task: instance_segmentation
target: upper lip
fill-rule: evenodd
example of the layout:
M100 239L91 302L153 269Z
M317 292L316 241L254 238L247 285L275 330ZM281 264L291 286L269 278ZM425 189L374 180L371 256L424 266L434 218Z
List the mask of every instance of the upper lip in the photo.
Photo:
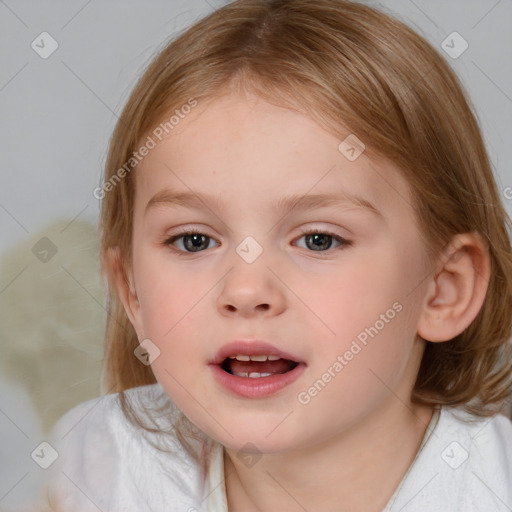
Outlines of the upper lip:
M267 342L259 340L236 340L226 344L221 347L209 364L221 364L227 357L237 355L272 355L299 363L303 362L293 355L281 350Z

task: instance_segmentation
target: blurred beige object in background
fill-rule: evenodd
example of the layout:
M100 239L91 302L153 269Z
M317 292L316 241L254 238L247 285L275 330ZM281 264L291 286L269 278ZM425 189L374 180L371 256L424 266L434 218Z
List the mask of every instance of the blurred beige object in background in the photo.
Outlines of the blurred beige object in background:
M45 435L50 431L57 419L76 404L100 395L100 376L102 363L105 319L105 296L99 273L98 251L96 227L89 222L78 220L66 220L53 223L41 232L32 236L5 254L1 264L4 283L8 277L10 282L0 295L0 367L3 381L25 388L41 425L41 432Z

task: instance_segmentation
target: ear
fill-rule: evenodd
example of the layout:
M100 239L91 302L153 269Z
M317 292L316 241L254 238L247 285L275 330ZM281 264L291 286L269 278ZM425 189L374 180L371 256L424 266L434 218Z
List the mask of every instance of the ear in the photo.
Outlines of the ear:
M465 233L454 236L439 258L436 271L429 279L425 301L418 325L418 335L425 340L433 342L448 341L463 332L474 320L482 307L486 294L490 277L490 257L487 247L479 233Z
M140 307L135 288L132 269L127 267L121 255L120 247L112 247L107 250L106 259L106 263L110 286L114 286L116 292L119 299L123 305L124 309L140 340L142 335L140 316Z

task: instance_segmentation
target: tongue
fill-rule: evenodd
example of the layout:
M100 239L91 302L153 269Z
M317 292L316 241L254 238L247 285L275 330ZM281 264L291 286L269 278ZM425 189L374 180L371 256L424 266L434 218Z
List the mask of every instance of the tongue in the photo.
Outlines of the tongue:
M245 372L249 373L254 372L264 373L281 374L291 370L298 364L294 362L284 359L280 359L273 361L268 360L263 362L251 361L239 361L235 359L227 359L225 363L231 373L240 373Z

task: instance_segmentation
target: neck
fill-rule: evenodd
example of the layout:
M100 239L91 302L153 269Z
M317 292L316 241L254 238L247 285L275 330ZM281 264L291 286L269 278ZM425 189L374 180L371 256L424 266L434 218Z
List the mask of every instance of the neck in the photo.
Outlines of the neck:
M252 467L246 467L236 455L236 451L226 449L224 459L228 508L230 512L253 512L273 510L286 510L291 512L309 510L364 510L368 512L380 512L386 505L410 466L420 446L433 412L433 408L412 404L405 405L393 397L381 408L373 412L355 425L322 443L283 454L266 454Z

